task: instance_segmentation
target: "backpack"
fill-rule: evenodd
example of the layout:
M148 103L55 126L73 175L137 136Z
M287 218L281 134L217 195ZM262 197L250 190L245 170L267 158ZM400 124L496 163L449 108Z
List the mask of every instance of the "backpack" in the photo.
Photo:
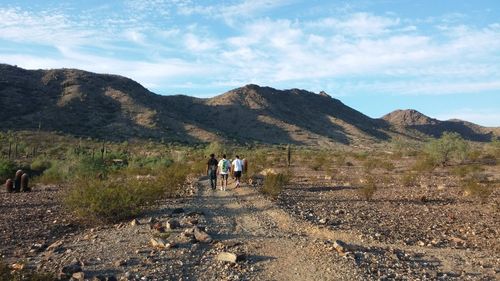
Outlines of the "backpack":
M222 172L228 172L230 168L230 164L228 160L223 160L222 167Z

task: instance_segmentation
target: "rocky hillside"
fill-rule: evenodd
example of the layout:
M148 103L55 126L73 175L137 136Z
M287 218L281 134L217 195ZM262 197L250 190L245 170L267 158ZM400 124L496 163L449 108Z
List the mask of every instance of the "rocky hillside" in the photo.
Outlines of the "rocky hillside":
M76 135L119 140L130 138L150 138L191 143L218 140L229 140L246 143L288 143L326 146L338 143L349 144L388 140L394 134L412 135L415 130L435 137L446 130L456 131L473 140L487 140L492 136L485 128L462 121L439 121L422 115L415 111L404 111L394 112L379 119L373 119L347 106L323 92L319 94L297 89L281 90L253 85L248 85L208 99L202 99L185 96L163 96L152 93L133 80L116 75L98 74L72 69L42 70L28 70L0 63L0 121L0 130L31 130L40 128L49 131L59 131Z
M493 128L483 127L470 122L463 121L457 119L442 121L429 117L415 110L409 109L405 110L396 110L382 117L382 119L391 124L393 129L399 132L404 133L408 132L412 133L412 131L435 137L439 137L443 132L447 131L456 132L462 135L464 138L479 141L487 141L491 140L492 136L499 135L498 128Z

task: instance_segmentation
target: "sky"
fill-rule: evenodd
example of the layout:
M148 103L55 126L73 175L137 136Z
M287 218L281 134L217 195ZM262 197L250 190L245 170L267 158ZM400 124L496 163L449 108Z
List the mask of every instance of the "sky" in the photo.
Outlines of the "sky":
M348 105L372 117L379 117L394 110L411 108L441 120L457 118L488 126L500 126L500 0L356 0L352 1L286 0L244 0L206 1L184 0L58 1L0 0L0 63L6 63L29 69L76 68L99 73L119 74L133 79L155 93L164 95L179 94L201 97L211 97L250 83L282 89L299 88L315 92L324 91Z

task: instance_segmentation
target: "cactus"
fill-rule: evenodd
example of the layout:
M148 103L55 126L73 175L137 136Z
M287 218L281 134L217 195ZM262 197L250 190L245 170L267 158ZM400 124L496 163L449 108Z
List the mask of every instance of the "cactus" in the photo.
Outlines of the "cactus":
M289 168L291 164L291 147L289 143L287 146L287 164Z
M5 184L6 188L6 190L8 193L12 193L13 192L14 184L12 180L13 179L7 179Z
M13 192L20 192L21 188L21 179L23 172L22 170L18 170L15 175L14 186Z
M32 190L29 187L29 175L27 173L23 173L21 177L21 191L24 192L29 192Z

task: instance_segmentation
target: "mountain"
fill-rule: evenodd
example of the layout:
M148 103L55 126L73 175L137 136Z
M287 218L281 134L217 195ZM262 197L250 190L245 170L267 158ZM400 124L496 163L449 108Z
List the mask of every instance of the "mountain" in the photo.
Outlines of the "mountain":
M380 119L373 119L351 108L324 92L316 93L298 89L280 90L251 84L208 99L196 98L182 95L164 96L154 94L133 80L118 75L98 74L75 69L28 70L0 63L0 126L0 130L34 130L40 127L47 131L59 131L76 135L116 140L132 138L148 138L189 143L227 140L242 143L288 143L325 146L337 144L353 144L388 140L395 135L418 137L422 133L435 136L447 130L456 131L473 140L488 140L493 135L486 128L463 121L438 121L414 111L397 111L389 114Z
M444 121L441 121L427 116L413 109L408 109L406 110L397 110L383 116L382 119L391 124L393 129L400 132L416 131L429 136L435 137L439 137L446 131L459 133L464 138L477 141L490 141L492 137L499 134L499 128L493 128L483 127L473 123L456 119Z

